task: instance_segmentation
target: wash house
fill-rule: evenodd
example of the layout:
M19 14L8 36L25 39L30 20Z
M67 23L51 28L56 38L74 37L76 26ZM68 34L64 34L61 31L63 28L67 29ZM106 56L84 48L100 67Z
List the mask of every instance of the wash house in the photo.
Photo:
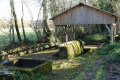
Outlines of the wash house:
M110 39L111 43L112 43L114 39L113 30L115 25L116 27L116 22L117 22L119 17L114 14L113 14L109 12L98 9L92 6L87 5L83 3L79 3L79 4L61 13L50 19L51 20L53 20L55 27L55 44L56 46L57 38L57 34L60 28L62 28L65 33L66 39L66 43L68 40L68 34L69 36L68 32L71 28L72 30L72 34L73 34L72 36L75 41L75 32L76 26L82 25L99 24L105 24L107 29L108 29L109 32L111 37Z

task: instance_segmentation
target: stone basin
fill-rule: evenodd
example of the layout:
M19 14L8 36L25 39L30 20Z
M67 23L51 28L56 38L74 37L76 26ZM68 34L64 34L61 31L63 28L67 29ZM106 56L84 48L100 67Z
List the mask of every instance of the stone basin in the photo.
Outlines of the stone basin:
M28 74L29 76L39 73L42 75L45 75L50 73L51 71L52 73L52 61L39 60L31 59L15 59L17 60L10 61L6 63L3 64L3 66L8 68L11 67L12 67L13 70L18 71L22 73Z

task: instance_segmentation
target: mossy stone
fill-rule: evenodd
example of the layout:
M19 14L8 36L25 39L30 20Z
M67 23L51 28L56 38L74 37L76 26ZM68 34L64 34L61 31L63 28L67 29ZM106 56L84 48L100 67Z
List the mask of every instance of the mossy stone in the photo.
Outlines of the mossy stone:
M50 73L51 71L52 73L52 61L40 60L35 60L33 61L38 61L36 62L34 62L36 65L36 63L38 64L36 66L32 67L27 67L29 68L25 67L26 68L22 67L18 67L19 65L18 66L17 62L19 59L16 59L18 60L14 60L9 62L2 65L3 67L7 67L7 68L11 67L14 71L18 71L22 73L28 74L28 76L31 76L35 74L40 73L41 75L45 75ZM19 60L32 60L34 59L21 59ZM22 64L21 63L23 62L20 62L20 66L24 65L26 63ZM42 61L42 63L38 63L37 62L40 61ZM34 64L33 63L33 62L31 63L30 64L30 65ZM31 61L27 62L29 63Z
M62 46L60 48L59 56L61 57L74 58L76 56L82 55L84 51L84 49L82 41L72 41L62 44Z

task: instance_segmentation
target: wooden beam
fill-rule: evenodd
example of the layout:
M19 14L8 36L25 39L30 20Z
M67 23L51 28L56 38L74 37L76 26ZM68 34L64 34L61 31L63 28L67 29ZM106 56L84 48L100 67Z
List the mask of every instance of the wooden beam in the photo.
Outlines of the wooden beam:
M106 27L109 32L110 34L111 32L111 31L107 24L105 24Z

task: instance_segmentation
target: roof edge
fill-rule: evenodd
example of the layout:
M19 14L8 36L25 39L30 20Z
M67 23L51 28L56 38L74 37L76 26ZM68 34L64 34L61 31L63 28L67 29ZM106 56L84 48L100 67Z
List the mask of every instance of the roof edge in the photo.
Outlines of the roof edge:
M100 9L93 6L88 5L83 3L80 3L64 11L53 17L48 20L54 20L55 18L56 17L61 15L74 8L78 6L86 6L96 9L96 10L104 12L116 17L120 19L120 16L110 12L103 10Z

